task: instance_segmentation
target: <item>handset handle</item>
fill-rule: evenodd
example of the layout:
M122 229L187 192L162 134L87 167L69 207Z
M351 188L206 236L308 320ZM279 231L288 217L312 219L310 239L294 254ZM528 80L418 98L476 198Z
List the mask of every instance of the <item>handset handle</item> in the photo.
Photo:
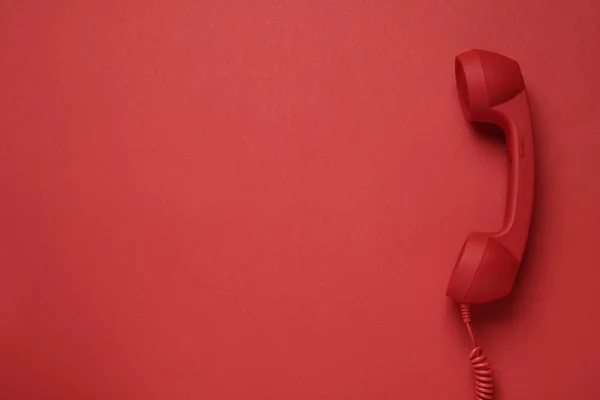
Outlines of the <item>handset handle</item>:
M502 128L505 133L508 148L509 164L507 194L505 217L503 228L493 236L509 250L518 262L521 262L526 245L533 212L535 180L535 165L534 142L529 103L527 94L525 89L513 98L492 108L497 119L496 123Z

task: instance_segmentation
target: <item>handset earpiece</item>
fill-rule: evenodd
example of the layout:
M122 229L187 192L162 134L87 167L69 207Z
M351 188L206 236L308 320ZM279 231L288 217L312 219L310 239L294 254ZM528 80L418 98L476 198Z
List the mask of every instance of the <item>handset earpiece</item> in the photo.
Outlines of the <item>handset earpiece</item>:
M523 256L528 236L533 207L535 174L533 133L528 99L518 62L496 53L480 50L472 50L456 56L455 67L458 94L466 120L473 122L491 123L501 127L505 134L509 158L509 169L505 217L502 229L496 233L472 233L468 235L456 263L447 288L447 296L460 303L482 303L498 299L509 294L514 284Z

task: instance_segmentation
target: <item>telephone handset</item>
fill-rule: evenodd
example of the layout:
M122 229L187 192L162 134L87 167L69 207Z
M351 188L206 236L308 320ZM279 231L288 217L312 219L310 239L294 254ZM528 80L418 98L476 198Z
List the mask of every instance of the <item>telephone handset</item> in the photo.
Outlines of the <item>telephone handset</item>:
M503 229L496 233L472 233L468 235L458 258L447 289L447 295L455 301L468 304L489 302L508 295L513 287L523 256L528 237L533 208L535 175L533 133L528 98L518 62L496 53L480 50L473 50L457 56L455 64L458 94L466 119L473 122L491 123L500 126L505 133L509 159L509 168L506 207Z
M469 356L475 377L476 398L480 400L494 400L494 379L491 365L482 349L476 342L471 325L470 304L490 302L508 295L512 289L522 260L528 238L533 209L535 177L534 144L532 125L528 98L520 68L516 61L496 53L482 50L472 50L456 56L455 69L458 92L465 118L472 122L480 122L498 125L504 132L508 149L509 167L505 217L502 229L495 233L483 233L477 232L469 234L458 257L447 288L447 296L459 303L462 318L467 328L473 347Z

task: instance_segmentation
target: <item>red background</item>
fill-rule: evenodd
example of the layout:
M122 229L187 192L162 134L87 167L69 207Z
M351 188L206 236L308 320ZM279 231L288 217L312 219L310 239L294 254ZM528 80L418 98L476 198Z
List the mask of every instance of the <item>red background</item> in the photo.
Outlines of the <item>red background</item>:
M537 202L528 255L516 291L509 299L474 310L475 328L496 369L500 399L598 399L600 257L597 230L600 223L599 49L600 5L597 1L320 1L0 1L0 187L0 363L1 399L324 399L472 399L467 338L454 305L444 297L446 281L468 230L497 230L502 222L506 172L505 149L497 136L480 136L463 119L454 88L453 56L472 47L502 52L520 62L531 97L536 135L538 175Z

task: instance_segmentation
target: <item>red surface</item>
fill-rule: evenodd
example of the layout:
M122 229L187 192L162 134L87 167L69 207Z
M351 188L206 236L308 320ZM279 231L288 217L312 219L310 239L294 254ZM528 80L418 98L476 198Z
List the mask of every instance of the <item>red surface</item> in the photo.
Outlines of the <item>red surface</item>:
M534 138L529 101L521 71L517 62L500 54L483 50L471 50L457 56L455 66L458 96L467 121L491 124L502 130L507 147L507 182L504 223L498 232L474 232L469 234L460 252L447 288L447 296L460 303L480 304L500 299L508 295L514 286L525 251L532 219L535 188L535 173ZM489 396L483 398L491 400Z
M526 259L513 296L473 310L474 329L497 371L498 399L598 399L599 319L600 276L597 229L600 225L599 44L600 3L593 1L506 1L300 2L66 1L40 2L0 1L0 160L0 260L0 381L5 399L403 399L471 399L473 377L466 359L470 347L455 306L443 293L459 248L469 230L497 230L502 223L506 181L505 147L497 140L477 135L462 116L454 82L454 55L471 48L492 49L520 61L531 100L536 136L538 178L535 215Z

